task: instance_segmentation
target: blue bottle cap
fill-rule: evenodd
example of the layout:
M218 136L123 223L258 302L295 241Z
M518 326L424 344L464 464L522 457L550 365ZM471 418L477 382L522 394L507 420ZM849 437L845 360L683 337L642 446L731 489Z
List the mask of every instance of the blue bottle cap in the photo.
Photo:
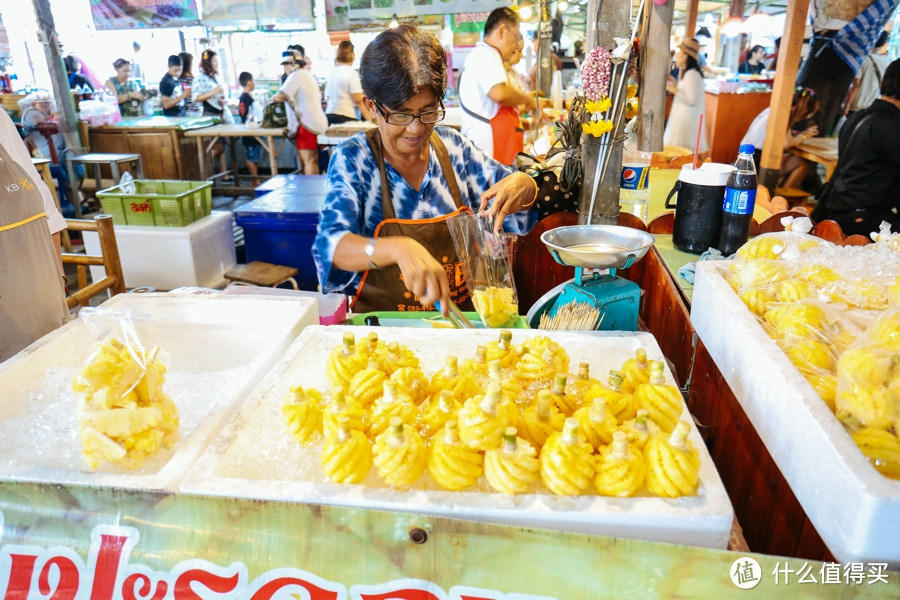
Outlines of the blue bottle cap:
M741 144L739 148L739 153L742 153L753 154L755 150L755 148L753 144Z

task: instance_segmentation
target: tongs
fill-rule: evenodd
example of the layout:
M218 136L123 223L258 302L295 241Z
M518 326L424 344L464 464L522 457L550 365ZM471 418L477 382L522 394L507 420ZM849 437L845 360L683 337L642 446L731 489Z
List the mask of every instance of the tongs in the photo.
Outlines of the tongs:
M448 302L448 313L447 320L452 324L454 328L458 329L462 328L471 329L475 327L467 318L454 302L452 300ZM436 301L436 307L441 311L440 301Z

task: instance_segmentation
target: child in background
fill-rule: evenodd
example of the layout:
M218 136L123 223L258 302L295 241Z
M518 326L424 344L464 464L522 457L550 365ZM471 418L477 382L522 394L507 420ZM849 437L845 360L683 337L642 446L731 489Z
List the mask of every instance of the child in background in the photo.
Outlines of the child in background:
M239 113L242 123L246 123L251 115L251 111L254 100L251 93L255 88L255 83L252 75L248 72L241 72L239 76L239 82L242 86L243 90L239 100ZM255 187L260 185L260 181L258 177L258 164L261 158L262 150L261 144L254 137L243 137L242 142L245 148L247 157L247 167L249 174L253 177L252 184Z

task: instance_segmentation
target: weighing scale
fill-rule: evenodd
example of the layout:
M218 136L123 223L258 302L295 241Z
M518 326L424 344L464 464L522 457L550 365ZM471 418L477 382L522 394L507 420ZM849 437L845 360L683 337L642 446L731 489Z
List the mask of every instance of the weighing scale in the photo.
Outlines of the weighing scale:
M616 269L626 269L642 258L654 243L654 238L647 232L627 227L607 225L576 225L552 229L542 234L541 239L557 263L575 268L575 278L553 288L538 300L527 313L526 321L531 328L538 328L542 315L555 316L561 307L573 302L589 304L598 309L602 319L597 329L604 330L637 331L641 288L633 282L616 276ZM584 269L596 271L585 274ZM595 270L606 270L602 273Z

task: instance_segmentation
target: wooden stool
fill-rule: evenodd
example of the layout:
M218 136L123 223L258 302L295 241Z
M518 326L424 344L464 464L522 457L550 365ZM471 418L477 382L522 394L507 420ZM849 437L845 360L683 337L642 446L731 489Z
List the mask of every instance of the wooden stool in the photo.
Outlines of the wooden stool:
M295 290L299 290L298 285L294 277L298 272L297 268L284 266L258 261L254 261L244 265L239 265L225 273L224 277L234 285L253 285L261 287L276 287L285 282L290 282Z
M788 203L789 207L802 206L806 206L811 194L801 189L789 187L778 187L775 191L775 196L782 196Z

